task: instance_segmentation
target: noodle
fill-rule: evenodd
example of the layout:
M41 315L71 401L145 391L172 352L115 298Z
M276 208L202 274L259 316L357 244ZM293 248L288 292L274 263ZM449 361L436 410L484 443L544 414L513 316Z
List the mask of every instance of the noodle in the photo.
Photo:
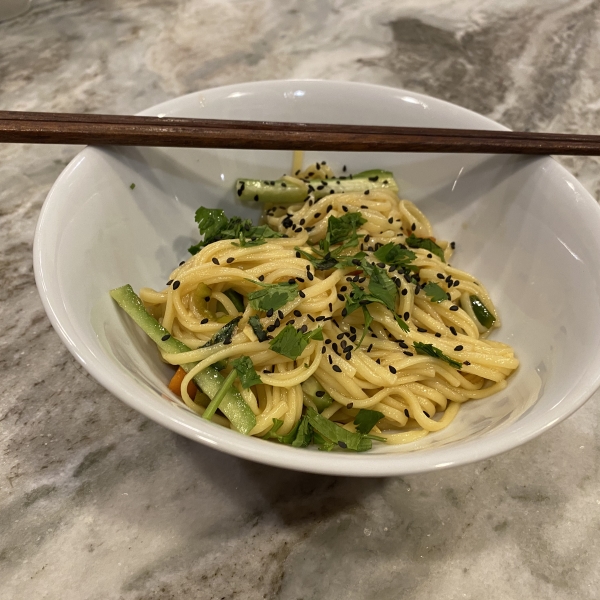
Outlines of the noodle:
M208 244L172 272L169 280L179 282L160 291L142 287L139 297L167 331L192 349L185 353L163 353L163 359L174 366L194 363L181 382L181 395L185 404L200 415L206 410L188 394L188 385L199 372L211 365L246 356L250 358L262 382L240 392L257 418L250 435L265 436L278 420L282 422L276 433L282 437L296 430L305 406L314 408L317 397L329 398L330 406L321 407L321 416L340 425L351 434L357 431L355 419L361 409L382 413L371 433L389 444L405 444L449 426L464 402L490 396L506 386L507 377L519 366L511 346L485 339L490 330L500 325L498 313L480 280L448 264L455 245L435 239L429 219L413 204L388 188L332 193L319 198L310 190L313 177L335 180L332 170L322 162L301 170L301 153L295 155L293 175L284 178L281 185L307 189L306 200L293 204L269 204L264 214L264 225L286 237L268 237L258 245L245 245L225 238ZM362 218L354 232L356 243L338 254L339 265L317 269L318 247L325 256L332 217L343 220L358 212ZM287 282L296 285L299 292L276 310L260 310L252 307L248 296L270 285ZM290 325L302 334L321 328L323 337L311 339L294 359L275 349L273 340ZM227 321L239 317L238 329L229 342L205 346ZM382 259L381 248L391 248L390 241L412 259L399 265ZM386 303L384 293L375 288L377 276L385 289L392 282L393 307ZM252 317L258 317L261 328L268 333L268 340L259 341ZM306 385L314 380L322 392L313 398ZM353 294L366 298L349 311ZM220 423L228 423L223 415L217 415ZM231 373L230 366L218 368Z

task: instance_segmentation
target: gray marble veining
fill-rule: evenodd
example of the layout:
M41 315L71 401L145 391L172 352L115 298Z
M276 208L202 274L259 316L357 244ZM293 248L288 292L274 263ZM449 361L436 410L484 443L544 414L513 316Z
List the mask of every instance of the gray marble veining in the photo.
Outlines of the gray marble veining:
M76 148L0 145L0 403L0 597L8 599L257 599L306 600L326 598L362 599L596 599L600 593L600 459L597 395L569 420L525 446L485 462L443 472L404 478L357 480L286 472L226 456L181 438L138 415L101 388L70 356L47 321L34 285L31 254L34 228L45 194ZM372 0L368 3L345 0L120 0L37 0L28 14L0 26L0 109L112 112L133 112L185 92L245 80L296 77L346 79L400 86L431 94L476 110L515 128L590 133L600 132L600 2L596 0L507 0L493 4L472 0ZM562 162L600 199L600 164L598 158L568 158Z

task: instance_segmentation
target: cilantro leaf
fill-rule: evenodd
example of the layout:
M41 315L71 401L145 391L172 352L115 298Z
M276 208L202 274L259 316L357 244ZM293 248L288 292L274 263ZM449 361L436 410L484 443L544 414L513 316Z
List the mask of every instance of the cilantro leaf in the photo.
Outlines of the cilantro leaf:
M412 248L420 248L424 249L433 254L439 257L442 262L445 262L444 252L440 246L439 246L429 238L420 238L413 235L415 234L411 234L406 240L407 245Z
M280 308L295 298L298 294L298 287L296 283L288 283L290 282L271 284L267 284L256 281L252 282L264 288L248 294L250 306L256 310L267 311L271 309L276 310Z
M438 358L446 362L451 366L459 370L463 365L461 362L454 360L446 355L439 349L431 344L428 344L420 342L414 342L413 345L415 350L417 354L423 355L427 355L436 358Z
M204 247L214 242L222 240L238 240L242 247L262 244L266 238L282 237L282 235L265 225L255 227L251 220L238 217L227 218L223 210L201 207L196 211L195 219L198 224L199 231L204 237L199 243L189 248L189 253L196 254Z
M333 245L344 242L354 232L363 224L367 222L362 216L360 212L351 212L345 214L341 217L337 217L331 216L328 221L328 231L330 234L330 244Z
M204 235L205 239L209 239L217 237L220 231L224 229L228 224L228 220L223 210L219 209L210 209L203 207L199 207L195 214L195 220L198 225L198 228L201 235Z
M371 324L372 324L373 318L368 309L366 305L362 305L362 309L364 318L364 324L363 333L356 347L359 348L361 345L369 329Z
M374 278L375 282L374 286L377 295L372 293L372 278L369 287L370 294L368 294L352 281L353 290L346 298L346 315L350 314L362 306L366 324L370 325L372 321L372 317L368 311L365 314L366 305L373 302L381 303L392 312L397 323L404 332L409 332L409 327L405 321L395 313L395 305L397 294L397 290L393 282L382 269L363 261L363 268L369 271ZM389 285L393 286L393 291ZM365 327L364 333L368 327Z
M406 333L409 332L410 329L408 325L401 317L396 314L394 314L395 319L400 328Z
M207 347L221 343L230 343L234 333L240 320L241 320L241 316L240 316L233 319L226 324L213 335L213 337L202 347Z
M415 253L396 244L390 242L374 252L374 256L380 261L386 264L395 266L406 267L417 258Z
M262 226L253 227L249 230L241 229L238 235L238 239L239 243L232 242L232 245L242 247L252 247L264 244L268 238L279 238L283 235L273 230L267 225L260 225Z
M293 360L299 357L312 339L323 340L322 328L320 328L304 333L296 329L291 325L286 325L270 343L270 348L274 351Z
M291 446L299 448L306 447L311 443L312 437L313 432L308 419L305 415L300 420L297 429L296 436Z
M423 290L433 303L434 302L439 303L448 299L447 293L436 283L432 282L428 282L423 288Z
M267 334L260 322L258 316L254 315L249 318L249 323L251 327L259 342L263 342L268 339Z
M293 443L295 440L300 422L300 421L296 424L294 428L287 434L283 435L278 435L277 432L281 427L283 425L283 421L279 419L273 418L273 425L271 429L263 436L263 439L275 439L280 443L289 445Z
M372 442L362 434L348 431L339 425L318 414L314 409L308 407L306 415L311 426L324 440L329 442L327 450L332 448L331 443L335 444L344 449L359 451L366 451L372 447Z
M370 274L369 290L370 294L395 314L395 308L398 292L395 284L387 274L385 270L380 268L376 265L372 265L372 268Z
M372 429L384 416L384 414L378 411L364 409L360 409L353 422L358 432L366 436Z
M243 388L246 389L263 382L257 373L250 358L246 356L241 356L240 358L236 359L231 362L232 366L237 372L239 378Z

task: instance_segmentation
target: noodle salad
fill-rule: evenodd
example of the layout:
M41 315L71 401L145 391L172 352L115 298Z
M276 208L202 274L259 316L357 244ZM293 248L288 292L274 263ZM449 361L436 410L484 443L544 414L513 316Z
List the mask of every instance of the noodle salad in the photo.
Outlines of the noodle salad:
M264 207L261 225L202 206L195 214L202 240L190 248L192 256L173 271L164 289L141 288L138 296L129 284L111 291L111 295L157 345L163 360L177 368L169 386L194 413L242 433L300 448L314 443L321 450L366 451L375 443L404 444L449 426L463 402L485 398L507 387L507 378L519 365L511 346L485 338L501 321L482 282L449 264L455 245L435 238L428 219L412 202L400 198L393 174L382 169L337 177L324 161L276 181L238 179L235 189L239 201Z

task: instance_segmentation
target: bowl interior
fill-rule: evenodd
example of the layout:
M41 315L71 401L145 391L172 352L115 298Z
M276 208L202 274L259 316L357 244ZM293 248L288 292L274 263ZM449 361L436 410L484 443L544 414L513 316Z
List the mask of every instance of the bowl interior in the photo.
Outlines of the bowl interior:
M224 208L228 213L258 218L258 212L238 205L231 189L237 176L272 179L291 169L291 152L144 148L87 148L74 159L51 190L39 222L34 252L37 280L47 311L66 344L93 376L129 405L178 432L231 453L272 464L310 471L357 475L384 475L421 471L472 461L518 445L556 423L582 404L598 385L600 317L600 220L598 206L577 181L553 160L508 156L365 153L306 153L305 161L325 160L339 173L345 164L350 172L378 167L393 170L399 181L402 196L417 203L431 221L439 238L457 241L453 264L476 275L488 288L500 312L503 325L492 337L513 345L522 364L505 391L487 399L465 404L450 427L409 446L381 447L363 456L292 449L243 436L197 418L165 388L170 369L162 364L152 343L112 303L107 290L125 284L161 288L174 267L187 256L186 248L198 238L192 214L199 205ZM391 88L338 82L284 81L236 85L193 94L166 103L143 113L157 115L367 124L498 129L498 125L478 115L435 99Z

